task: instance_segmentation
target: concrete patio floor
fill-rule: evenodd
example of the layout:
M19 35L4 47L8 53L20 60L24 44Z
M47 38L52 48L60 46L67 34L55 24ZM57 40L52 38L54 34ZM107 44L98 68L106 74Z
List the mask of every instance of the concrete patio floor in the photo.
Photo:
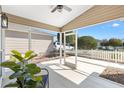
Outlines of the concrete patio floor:
M50 87L55 88L57 87L62 88L77 88L75 87L82 88L80 87L89 88L117 88L124 87L124 86L120 84L103 78L99 77L99 76L104 70L107 66L115 67L120 68L124 68L124 65L120 64L117 64L105 61L91 59L80 57L78 57L77 68L78 69L72 69L69 67L64 65L60 65L58 60L51 61L38 64L39 66L44 67L48 69L50 73ZM68 60L74 60L74 59L73 55L72 57L68 57Z
M77 65L77 69L72 69L69 67L62 64L58 64L60 63L60 60L58 59L41 63L36 64L42 68L47 68L49 70L50 76L49 80L50 82L50 88L119 88L124 87L124 85L122 85L118 83L112 81L99 77L99 76L104 70L107 66L109 66L119 68L124 68L124 65L122 64L113 63L105 61L91 59L80 57L76 58L78 59ZM70 61L70 62L75 59L74 58L72 55L72 57L68 57L68 61ZM6 73L5 77L6 77L10 74L10 71L6 69ZM7 84L8 82L7 78L5 78L3 81L4 84L3 85Z

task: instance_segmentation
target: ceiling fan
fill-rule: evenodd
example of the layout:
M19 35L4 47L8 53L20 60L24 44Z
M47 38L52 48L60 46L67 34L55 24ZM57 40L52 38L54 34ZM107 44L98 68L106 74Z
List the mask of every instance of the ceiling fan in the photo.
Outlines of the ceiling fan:
M51 10L52 13L56 11L60 12L64 11L62 10L64 9L69 12L73 11L72 10L72 9L65 5L58 5L54 8L53 8L52 12Z

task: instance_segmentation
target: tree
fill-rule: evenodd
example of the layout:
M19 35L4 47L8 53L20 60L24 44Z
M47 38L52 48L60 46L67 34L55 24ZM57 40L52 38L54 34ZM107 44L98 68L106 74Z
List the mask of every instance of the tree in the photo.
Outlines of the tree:
M109 43L107 39L106 39L102 40L103 41L99 44L102 46L109 46Z
M88 36L81 36L83 37L79 37L78 40L78 48L81 49L95 49L97 47L97 43L96 39L92 38L94 37Z
M105 47L107 50L107 46L109 46L109 41L106 39L102 40L102 42L100 44L100 45Z
M75 35L70 35L66 37L66 43L68 43L74 46L75 44Z
M124 45L123 44L123 43L120 39L112 38L109 40L109 45L114 47L115 48L116 47Z

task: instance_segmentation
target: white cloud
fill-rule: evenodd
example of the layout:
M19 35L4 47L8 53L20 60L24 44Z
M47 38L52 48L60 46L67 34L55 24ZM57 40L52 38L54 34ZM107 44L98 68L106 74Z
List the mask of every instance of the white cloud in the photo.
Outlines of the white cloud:
M113 22L112 27L117 27L121 24L115 23L114 23Z

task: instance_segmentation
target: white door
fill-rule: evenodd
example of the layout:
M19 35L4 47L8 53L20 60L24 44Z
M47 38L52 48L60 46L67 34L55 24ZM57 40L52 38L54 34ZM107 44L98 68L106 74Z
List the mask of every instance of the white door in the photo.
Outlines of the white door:
M72 68L76 68L77 64L77 51L76 53L77 49L77 36L76 31L72 31L68 32L65 32L64 39L64 61L65 65L71 67Z

